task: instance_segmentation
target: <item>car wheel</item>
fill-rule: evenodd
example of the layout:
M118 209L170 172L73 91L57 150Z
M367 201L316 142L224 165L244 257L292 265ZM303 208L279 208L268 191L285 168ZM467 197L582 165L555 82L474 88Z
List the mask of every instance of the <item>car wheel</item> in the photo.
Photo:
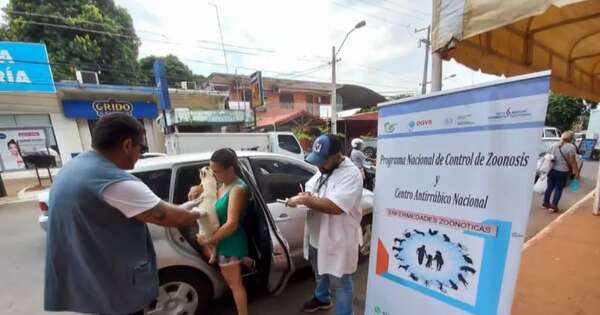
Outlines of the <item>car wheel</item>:
M376 156L376 150L372 147L366 147L364 150L364 154L368 156L368 157L375 158Z
M213 295L212 285L208 279L197 271L184 269L167 269L159 273L160 284L158 297L144 313L148 315L168 314L187 315L199 315L208 314Z
M363 244L359 248L359 261L363 262L368 260L371 248L370 249L371 244L372 230L372 213L364 216L361 222L361 229L363 237Z

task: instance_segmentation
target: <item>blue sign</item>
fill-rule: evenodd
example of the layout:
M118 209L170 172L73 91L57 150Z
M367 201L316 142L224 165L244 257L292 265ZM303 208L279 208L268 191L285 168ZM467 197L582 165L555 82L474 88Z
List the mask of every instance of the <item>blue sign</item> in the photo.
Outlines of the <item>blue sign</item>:
M55 88L51 70L45 45L33 43L23 43L0 41L0 92L23 92L46 93L55 93Z
M70 118L76 118L97 119L109 113L123 113L131 116L135 118L147 118L152 119L158 116L157 108L155 103L151 103L140 101L133 102L117 100L98 100L94 101L86 100L63 100L64 116Z
M583 159L588 160L592 160L592 157L596 146L597 140L598 139L583 139L580 144L579 147L579 152L582 156Z
M155 78L156 86L158 91L158 95L159 103L161 110L171 109L171 107L168 89L168 83L166 77L166 72L163 61L159 59L156 59L153 66L153 70Z

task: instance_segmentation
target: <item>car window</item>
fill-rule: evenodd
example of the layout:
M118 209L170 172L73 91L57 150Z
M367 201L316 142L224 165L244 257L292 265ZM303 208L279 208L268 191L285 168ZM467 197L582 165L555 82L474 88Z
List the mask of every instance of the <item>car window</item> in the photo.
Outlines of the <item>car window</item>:
M275 202L278 199L284 199L294 196L300 192L300 185L304 186L305 183L314 175L315 171L308 167L304 166L300 163L281 159L268 159L263 158L251 160L257 179L258 184L263 197L267 203Z
M200 184L200 179L199 170L203 167L208 165L208 162L204 162L199 164L184 166L177 169L176 177L175 182L175 188L173 200L173 203L177 204L181 204L188 201L188 194L191 187Z
M301 149L295 137L291 135L278 135L278 141L279 147L285 150L294 153L299 154L301 153Z
M169 199L169 195L171 175L171 169L163 169L161 170L149 171L143 172L131 173L138 178L152 190L157 196L163 200L168 201Z
M545 130L546 136L547 137L552 137L554 138L558 137L557 131L553 129L547 129Z

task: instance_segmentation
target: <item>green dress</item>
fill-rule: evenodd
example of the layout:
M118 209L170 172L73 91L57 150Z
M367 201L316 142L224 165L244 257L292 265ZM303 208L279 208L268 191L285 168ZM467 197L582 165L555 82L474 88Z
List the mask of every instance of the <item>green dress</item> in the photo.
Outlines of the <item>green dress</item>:
M217 255L222 256L237 257L242 258L248 256L248 246L247 235L245 225L245 220L247 209L247 204L248 188L244 180L238 179L236 183L224 194L217 200L215 206L220 226L224 225L227 220L227 216L229 200L229 192L236 186L243 188L246 192L246 205L243 206L240 216L240 221L237 230L232 234L222 239L217 246Z

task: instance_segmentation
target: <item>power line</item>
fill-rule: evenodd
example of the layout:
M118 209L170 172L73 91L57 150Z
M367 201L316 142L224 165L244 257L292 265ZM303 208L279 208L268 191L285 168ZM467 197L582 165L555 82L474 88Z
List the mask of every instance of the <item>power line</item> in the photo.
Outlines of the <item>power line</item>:
M355 11L361 14L366 15L381 21L384 22L394 25L409 29L412 27L408 24L400 24L390 20L381 16L376 15L367 13L365 13L350 6L345 5L340 3L336 1L331 1L334 5L345 8L350 10Z
M315 72L329 66L330 64L331 63L326 63L320 65L303 70L291 72L282 75L288 76L295 77L306 74Z
M405 7L402 5L396 2L389 0L381 0L381 1L389 3L401 10L403 10L408 13L410 14L417 13L426 16L431 17L431 13L426 12L413 8Z
M424 18L415 16L414 13L416 12L403 12L387 7L375 4L366 0L359 0L362 2L374 7L385 10L387 12L391 12L396 14L413 18L418 20L425 21Z
M145 33L154 34L159 35L164 38L168 39L170 38L162 33L140 29L129 28L119 25L112 25L107 23L97 22L77 18L77 21L93 25L108 27L114 27L122 29L133 32L137 31ZM4 9L5 12L11 14L32 16L41 17L45 17L59 19L67 22L71 22L73 18L59 15L43 14L19 11L8 10ZM237 45L233 44L223 43L224 46L243 49L248 50L253 50L261 52L270 53L275 53L275 51L267 49ZM195 40L198 42L212 44L217 45L221 45L221 43L212 41L204 40ZM147 37L143 39L148 40Z
M25 20L19 21L21 22L29 24L73 30L90 33L93 33L110 36L115 36L124 38L141 39L152 42L174 45L179 45L201 49L221 52L223 49L195 45L191 45L184 43L161 40L152 39L123 34L104 31L96 30L73 26L68 25ZM227 52L238 54L247 55L256 55L256 53L246 52L235 50L230 50L226 49Z

